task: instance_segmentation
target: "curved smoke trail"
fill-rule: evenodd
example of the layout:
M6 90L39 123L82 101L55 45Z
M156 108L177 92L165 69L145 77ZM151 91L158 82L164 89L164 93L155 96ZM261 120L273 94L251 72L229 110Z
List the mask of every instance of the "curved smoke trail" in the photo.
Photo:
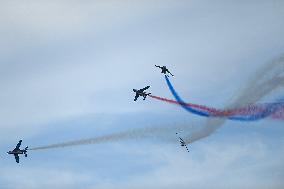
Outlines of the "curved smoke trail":
M228 119L242 121L254 121L258 119L264 118L268 116L271 118L276 119L284 119L284 102L264 103L254 104L250 104L244 107L237 108L231 109L225 109L223 110L201 105L190 103L186 103L182 101L179 102L177 101L161 97L152 95L149 95L151 98L169 103L177 105L182 105L180 106L185 107L185 109L191 113L207 117L227 117ZM174 92L172 93L177 94L177 93L173 88ZM267 112L266 116L265 112Z
M165 79L169 89L173 95L176 100L176 104L178 104L182 106L188 112L202 116L209 117L222 117L222 118L226 117L231 120L246 121L254 121L265 118L279 111L283 110L284 106L282 102L269 103L263 104L251 104L245 107L241 108L237 108L221 110L201 105L197 105L189 103L185 103L175 90L168 77L168 76L165 75ZM150 97L157 99L161 99L161 98L153 96Z

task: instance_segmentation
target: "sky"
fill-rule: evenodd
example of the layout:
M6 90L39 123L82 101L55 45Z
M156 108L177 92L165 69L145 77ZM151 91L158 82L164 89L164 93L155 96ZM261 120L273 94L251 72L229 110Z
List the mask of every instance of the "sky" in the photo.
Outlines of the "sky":
M259 77L258 72L284 54L284 2L280 0L250 0L246 1L218 0L213 2L208 0L142 0L91 0L75 1L60 0L26 1L15 0L13 1L0 1L0 130L0 189L49 189L95 189L190 188L237 189L242 188L279 189L284 187L284 134L283 121L268 119L251 122L226 121L210 135L189 145L189 154L179 144L176 132L185 137L204 127L209 127L207 118L192 115L180 107L151 99L133 101L134 95L132 88L142 88L150 84L149 91L154 95L173 99L162 74L154 65L166 65L175 76L170 80L185 101L221 108L229 106L234 100L262 89L253 86L253 80ZM23 139L23 146L34 147L69 141L106 136L124 132L136 133L131 136L94 144L44 150L28 151L28 158L20 157L20 164L16 164L14 158L5 152L14 148L19 139ZM259 102L283 97L283 84L278 88L260 97ZM284 75L283 62L279 62L279 73Z

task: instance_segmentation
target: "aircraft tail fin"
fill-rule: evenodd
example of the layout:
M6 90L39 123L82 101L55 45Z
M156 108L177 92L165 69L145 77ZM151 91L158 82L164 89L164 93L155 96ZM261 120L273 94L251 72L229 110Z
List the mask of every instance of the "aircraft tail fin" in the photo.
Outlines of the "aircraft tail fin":
M189 150L187 146L185 146L187 151L188 153L189 151Z
M25 157L27 157L27 153L28 147L27 145L24 152Z

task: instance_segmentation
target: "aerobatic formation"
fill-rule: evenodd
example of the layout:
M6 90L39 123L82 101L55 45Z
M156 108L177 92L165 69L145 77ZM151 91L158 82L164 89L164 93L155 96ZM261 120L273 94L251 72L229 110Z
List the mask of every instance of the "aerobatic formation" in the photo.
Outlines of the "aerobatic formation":
M182 138L175 132L178 137L179 144L189 152L188 146L187 145L195 141L205 137L211 134L225 122L225 120L246 121L255 121L266 118L282 120L284 117L284 103L282 99L269 103L255 103L260 99L275 89L284 86L284 75L283 77L284 69L284 57L282 57L278 60L273 62L258 73L256 78L248 86L247 91L243 92L238 99L227 108L219 109L199 104L187 103L180 97L171 82L168 74L173 75L166 66L159 66L155 65L155 67L160 68L166 83L175 100L165 98L153 95L147 91L151 86L147 86L141 89L132 89L135 94L134 101L136 101L141 96L145 100L147 96L153 99L180 106L188 112L200 116L211 118L218 118L219 121L209 119L208 123L210 123L212 127L206 127L194 136L188 138ZM128 138L141 137L147 133L154 133L152 129L146 129L142 130L135 130L127 132L107 135L99 137L74 141L65 142L32 148L28 150L38 150L55 148L88 144L92 144L109 141L114 141ZM19 154L23 154L27 157L28 146L23 150L20 149L22 140L20 140L15 149L6 153L13 154L18 164L19 162Z

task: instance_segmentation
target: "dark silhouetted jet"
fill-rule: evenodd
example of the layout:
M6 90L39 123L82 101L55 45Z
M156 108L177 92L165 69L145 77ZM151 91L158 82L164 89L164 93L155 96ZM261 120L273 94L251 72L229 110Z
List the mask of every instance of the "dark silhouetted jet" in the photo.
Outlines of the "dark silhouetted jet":
M187 148L185 149L189 152L188 148L186 144L182 138L180 137L179 136L179 141L181 146ZM177 135L179 134L177 133L176 133Z
M161 73L165 74L166 76L168 72L171 76L174 76L167 68L166 66L159 66L155 65L155 67L157 67L161 69Z
M24 150L20 150L20 145L21 147L22 140L20 140L16 146L17 147L13 150L6 153L11 154L13 154L17 163L19 163L19 154L24 154L26 158L27 156L28 145Z
M135 102L137 100L139 96L142 96L143 98L143 100L145 100L147 96L151 94L152 93L148 93L144 92L146 90L150 88L150 86L147 86L147 87L137 90L138 89L133 89L133 90L136 94L134 100Z

